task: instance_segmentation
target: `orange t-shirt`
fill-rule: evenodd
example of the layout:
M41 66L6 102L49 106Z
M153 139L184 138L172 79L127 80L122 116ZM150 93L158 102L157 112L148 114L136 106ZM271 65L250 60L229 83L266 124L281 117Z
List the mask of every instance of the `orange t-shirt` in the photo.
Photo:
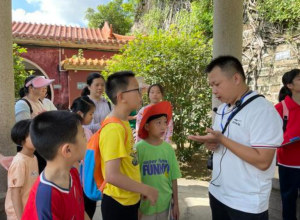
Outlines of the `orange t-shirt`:
M5 209L7 216L7 220L14 220L18 218L15 212L11 198L11 192L12 188L17 187L21 187L21 195L23 207L24 210L31 188L39 175L38 169L38 165L36 157L30 157L23 154L19 152L13 159L12 163L8 171L8 189L5 202Z

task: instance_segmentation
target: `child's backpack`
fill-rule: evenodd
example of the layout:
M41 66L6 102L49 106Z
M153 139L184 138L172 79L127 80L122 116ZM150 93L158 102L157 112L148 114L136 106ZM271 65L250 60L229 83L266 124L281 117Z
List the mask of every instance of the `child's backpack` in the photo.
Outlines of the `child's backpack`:
M88 142L87 147L86 153L83 161L80 167L80 176L83 187L85 194L88 198L92 200L97 201L102 199L102 192L105 186L106 182L103 176L101 166L101 153L99 147L99 140L101 131L107 124L112 123L116 123L120 124L124 127L125 131L125 144L128 136L125 126L121 120L114 117L111 117L106 119L102 122L101 127L90 139Z
M284 100L282 101L281 101L283 108L283 131L285 132L287 126L289 115L289 111L286 104Z

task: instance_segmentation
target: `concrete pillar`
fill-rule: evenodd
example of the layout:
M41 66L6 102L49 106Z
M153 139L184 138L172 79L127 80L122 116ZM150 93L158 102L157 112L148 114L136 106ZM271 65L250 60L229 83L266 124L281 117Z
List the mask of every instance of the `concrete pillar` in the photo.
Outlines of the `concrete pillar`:
M243 37L242 39L243 25L243 1L239 0L214 0L213 25L213 59L221 55L231 55L237 57L241 62L242 58L242 45ZM219 106L222 103L213 97L212 102L212 106L215 107Z
M14 107L14 83L12 45L12 12L11 0L0 0L0 11L1 9L0 18L0 72L0 136L0 153L6 155L15 155L16 148L11 141L10 136L10 132L12 127L15 122ZM4 207L5 194L7 190L7 171L0 166L0 219L6 219Z

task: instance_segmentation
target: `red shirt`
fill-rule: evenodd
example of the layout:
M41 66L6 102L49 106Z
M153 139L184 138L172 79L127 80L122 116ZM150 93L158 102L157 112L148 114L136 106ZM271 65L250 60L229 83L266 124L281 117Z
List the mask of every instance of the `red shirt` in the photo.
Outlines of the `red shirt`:
M292 138L296 137L300 137L300 105L295 102L291 97L287 96L286 95L285 102L289 111L289 118L287 123L286 130L284 133L284 139L283 144L289 142ZM277 158L278 162L280 165L289 166L300 167L300 141L294 143L277 149ZM282 118L283 116L283 107L281 102L274 106Z
M74 167L70 171L70 185L69 189L64 189L45 179L44 172L42 173L33 186L30 192L29 197L21 220L84 220L84 204L82 188L80 182L78 172Z

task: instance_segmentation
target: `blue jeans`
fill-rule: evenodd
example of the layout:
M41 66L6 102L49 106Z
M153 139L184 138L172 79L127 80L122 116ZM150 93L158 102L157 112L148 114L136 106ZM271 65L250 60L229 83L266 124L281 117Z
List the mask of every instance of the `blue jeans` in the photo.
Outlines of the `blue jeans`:
M233 209L225 205L219 201L212 195L209 193L210 202L210 206L212 211L212 220L268 220L268 210L262 213L256 214L248 213Z
M279 175L280 189L282 201L282 214L283 220L297 220L296 214L297 200L299 196L300 184L300 169L296 168L292 168L286 167L279 165Z

